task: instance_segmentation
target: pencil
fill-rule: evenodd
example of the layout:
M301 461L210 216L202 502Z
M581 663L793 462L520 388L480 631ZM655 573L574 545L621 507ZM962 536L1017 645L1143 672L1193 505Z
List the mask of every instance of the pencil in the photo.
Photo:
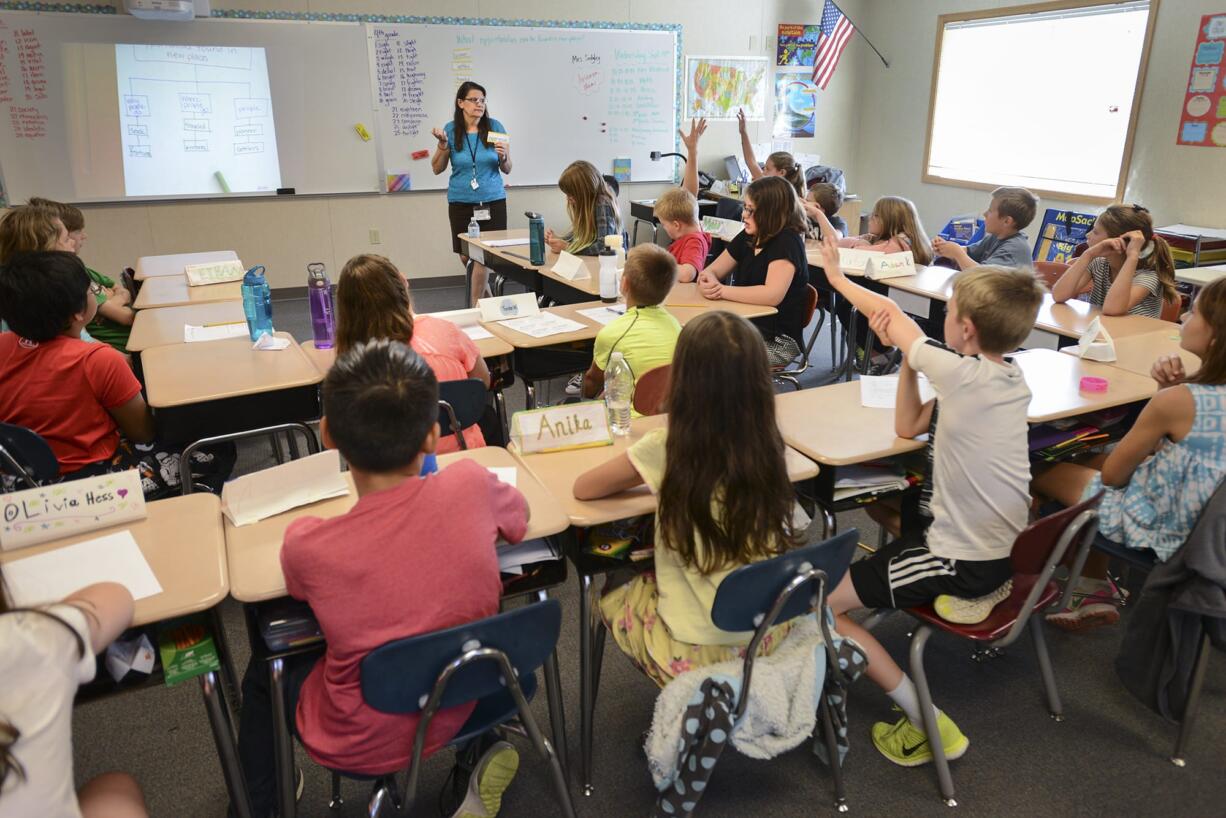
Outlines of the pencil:
M206 328L211 327L228 326L233 325L244 324L246 323L245 319L243 320L204 323L201 326Z
M710 301L702 303L671 303L667 302L663 305L666 307L677 307L700 308L706 308L712 306L713 301Z

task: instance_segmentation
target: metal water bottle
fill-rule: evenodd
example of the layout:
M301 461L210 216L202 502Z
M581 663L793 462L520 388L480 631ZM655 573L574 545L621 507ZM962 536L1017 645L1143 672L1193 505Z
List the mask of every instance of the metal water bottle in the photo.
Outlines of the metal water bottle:
M535 265L544 265L546 256L545 229L543 217L537 213L529 211L525 213L529 220L530 258L531 263Z

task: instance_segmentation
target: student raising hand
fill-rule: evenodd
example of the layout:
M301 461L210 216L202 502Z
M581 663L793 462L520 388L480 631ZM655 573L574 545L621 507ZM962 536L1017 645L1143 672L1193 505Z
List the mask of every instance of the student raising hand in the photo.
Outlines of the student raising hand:
M706 130L707 122L705 118L691 119L691 128L688 134L678 128L678 133L686 149L686 163L683 178L682 187L697 197L699 188L697 165L698 161L697 153L699 140Z

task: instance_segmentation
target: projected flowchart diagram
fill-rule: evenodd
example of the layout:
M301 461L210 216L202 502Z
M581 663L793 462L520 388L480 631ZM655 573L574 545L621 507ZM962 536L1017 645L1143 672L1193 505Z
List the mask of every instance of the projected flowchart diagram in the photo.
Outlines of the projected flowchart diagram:
M116 44L116 63L126 195L184 195L229 192L272 192L281 184L266 58L264 48L217 46L181 46Z

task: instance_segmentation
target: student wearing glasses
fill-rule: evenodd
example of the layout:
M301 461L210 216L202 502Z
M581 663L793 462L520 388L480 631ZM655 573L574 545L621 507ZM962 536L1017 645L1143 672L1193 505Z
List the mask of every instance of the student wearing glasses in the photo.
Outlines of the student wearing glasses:
M457 89L453 121L431 132L439 142L431 159L432 170L438 176L450 165L452 169L448 187L448 210L453 249L466 267L469 259L463 254L458 234L465 232L474 216L483 230L506 230L506 193L501 174L511 172L512 165L506 131L499 121L491 119L486 108L486 92L484 87L468 80ZM473 264L471 299L473 303L486 294L488 274L483 264Z

